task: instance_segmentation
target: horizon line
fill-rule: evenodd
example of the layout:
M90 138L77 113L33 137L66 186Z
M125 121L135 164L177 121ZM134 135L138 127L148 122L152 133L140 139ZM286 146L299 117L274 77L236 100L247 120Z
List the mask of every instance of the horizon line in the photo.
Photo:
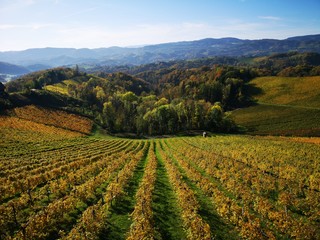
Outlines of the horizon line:
M130 45L126 46L115 46L117 45L102 47L95 47L91 48L87 47L78 47L80 48L74 47L56 47L52 46L42 47L33 47L17 50L0 50L0 52L17 52L30 50L41 49L70 49L81 50L85 49L92 50L98 49L117 48L142 48L148 46L176 43L185 42L194 42L209 39L221 40L222 39L236 39L245 41L246 40L250 41L269 40L280 40L278 41L286 40L292 38L310 36L315 36L320 35L320 33L315 33L317 34L312 34L293 36L285 38L264 38L250 39L246 39L234 37L224 37L216 38L210 37L198 39L191 40L171 41L167 42L163 42L147 44Z

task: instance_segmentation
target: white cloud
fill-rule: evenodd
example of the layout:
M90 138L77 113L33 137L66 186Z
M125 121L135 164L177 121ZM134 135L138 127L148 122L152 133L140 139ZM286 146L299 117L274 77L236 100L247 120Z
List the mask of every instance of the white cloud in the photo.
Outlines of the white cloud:
M36 23L34 24L27 25L24 27L29 28L30 28L34 30L44 29L51 28L59 25L53 24L49 24L51 23L45 24L40 23Z
M22 30L20 29L31 30L29 29L37 30L42 28L46 28L51 27L56 25L52 24L47 24L35 23L33 24L27 24L23 25L17 24L4 24L0 25L0 30L7 30L20 28L18 29Z
M273 16L259 16L260 19L269 20L278 21L283 20L279 17Z
M69 18L81 15L85 15L83 14L88 13L96 10L97 8L95 7L91 7L93 8L88 8L83 10L77 11L64 16L59 17L62 19Z
M13 29L19 27L18 25L8 24L1 24L0 26L0 30L6 30Z
M25 0L21 2L25 3L27 5L32 5L36 4L36 0Z

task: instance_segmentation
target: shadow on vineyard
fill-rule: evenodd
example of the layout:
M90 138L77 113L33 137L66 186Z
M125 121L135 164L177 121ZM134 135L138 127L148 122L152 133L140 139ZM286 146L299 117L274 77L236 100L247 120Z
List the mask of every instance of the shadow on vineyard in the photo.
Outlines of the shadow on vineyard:
M199 204L199 208L198 213L202 217L204 221L208 223L212 232L214 232L214 239L238 239L238 234L235 230L233 226L229 225L220 217L215 208L212 202L208 196L206 196L204 192L198 187L196 185L191 179L189 179L184 170L179 164L175 158L170 151L175 151L171 147L167 140L165 140L160 142L164 143L161 145L165 147L165 152L167 152L172 160L179 170L183 177L185 181L195 194L196 197Z
M218 214L209 198L205 195L203 191L196 186L192 181L185 176L184 175L185 180L189 186L194 192L197 198L199 205L199 209L198 213L210 226L211 231L214 232L214 239L218 239L222 240L227 239L238 239L238 236L233 226L227 224Z
M135 204L135 195L139 187L139 185L143 176L147 157L146 154L140 161L134 171L133 176L129 181L127 185L124 190L124 194L121 195L119 199L116 199L114 203L110 207L108 215L108 227L103 236L103 238L110 239L126 239L126 235L129 229L132 222L130 215L133 212Z
M178 205L178 204L175 198L173 190L171 186L162 160L156 149L156 153L158 161L157 176L155 184L155 188L153 196L153 204L152 204L156 229L162 239L185 239L186 237L182 227Z
M195 192L200 205L199 213L202 217L210 226L211 231L214 232L214 239L218 239L222 240L227 239L238 239L238 236L236 232L233 228L233 227L227 224L218 214L214 208L214 207L208 198L199 189L195 189L195 187L192 187Z

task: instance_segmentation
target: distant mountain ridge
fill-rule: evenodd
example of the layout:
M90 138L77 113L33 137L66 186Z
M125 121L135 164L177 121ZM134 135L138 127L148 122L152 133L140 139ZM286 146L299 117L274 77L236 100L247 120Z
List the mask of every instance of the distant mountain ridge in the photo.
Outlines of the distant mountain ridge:
M27 67L20 66L13 64L12 64L5 62L1 62L0 60L0 82L6 82L7 80L12 78L12 76L16 76L25 74L30 72L30 69L25 68Z
M0 52L0 61L27 67L31 65L36 65L41 68L41 64L44 67L53 67L65 65L84 64L111 65L109 66L124 65L137 65L163 61L182 60L218 56L263 56L275 53L282 53L291 51L306 52L315 52L320 53L320 34L315 35L300 36L288 38L283 40L270 39L252 40L245 40L234 38L223 38L217 39L209 38L200 40L158 44L134 48L116 47L89 49L85 48L80 49L68 48L45 48L29 49L22 51L14 51Z
M20 66L12 64L11 64L4 62L0 62L0 73L7 74L24 74L29 72L29 70L27 68Z

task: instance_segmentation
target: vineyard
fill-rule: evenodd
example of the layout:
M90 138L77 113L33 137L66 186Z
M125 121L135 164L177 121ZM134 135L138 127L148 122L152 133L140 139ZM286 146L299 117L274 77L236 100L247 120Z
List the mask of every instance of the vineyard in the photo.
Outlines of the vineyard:
M239 124L247 128L251 133L261 135L296 136L320 136L320 104L319 93L320 80L319 76L307 77L274 77L259 77L252 80L250 84L257 91L252 93L258 104L245 108L238 109L232 112L233 119Z
M79 115L71 114L60 110L56 110L45 108L40 107L33 105L17 108L13 110L15 116L19 118L43 124L57 127L77 132L84 134L90 134L92 126L92 121L84 117L80 117Z
M74 131L44 125L15 117L1 117L0 188L0 239L320 239L320 151L319 138L293 138L238 136L184 137L144 140L89 137Z

